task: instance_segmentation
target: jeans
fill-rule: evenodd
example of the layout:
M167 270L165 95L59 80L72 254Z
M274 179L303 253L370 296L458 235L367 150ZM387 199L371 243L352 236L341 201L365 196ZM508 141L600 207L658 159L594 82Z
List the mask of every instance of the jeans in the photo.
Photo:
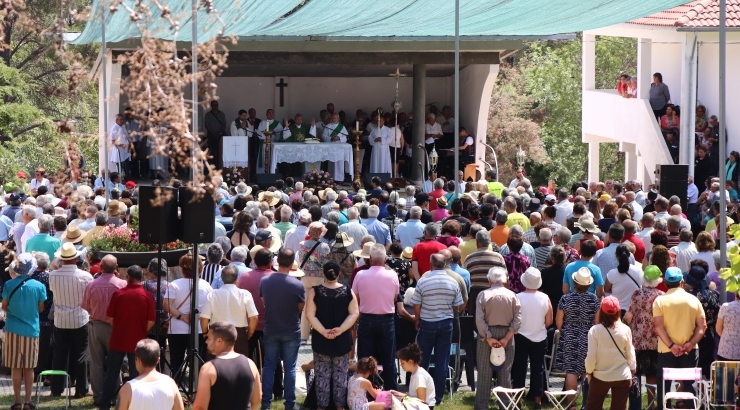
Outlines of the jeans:
M657 366L657 396L659 399L657 405L657 410L662 410L663 408L662 398L664 390L670 385L666 385L663 379L663 368L694 368L698 366L698 352L696 348L690 353L676 357L672 352L662 353L658 353ZM695 394L692 382L686 381L688 382L683 382L683 391Z
M264 351L263 330L256 330L249 340L249 352L248 357L252 359L259 370L262 371L264 362ZM273 391L273 395L276 397L283 397L283 374L281 366L276 366L274 374Z
M291 409L294 407L296 398L295 394L296 372L296 367L300 342L300 333L296 332L288 335L276 335L264 334L263 338L264 356L264 365L262 375L263 379L262 388L262 409L271 409L273 388L275 370L279 365L281 356L283 360L285 372L284 379L284 387L285 409Z
M78 329L64 329L53 327L53 370L65 370L69 374L71 379L75 384L75 394L80 395L87 393L88 385L87 369L88 355L88 328L86 324ZM63 393L64 389L64 376L54 376L52 379L51 391L53 395L59 395Z
M433 322L421 320L420 327L417 337L417 342L420 348L422 355L420 366L428 370L432 353L434 353L434 371L432 375L434 381L436 397L436 403L441 403L444 396L446 376L448 371L453 328L452 319L446 319Z
M377 359L379 365L383 365L383 370L380 375L384 381L384 390L397 389L396 376L396 369L395 354L396 350L395 341L395 326L393 314L386 315L360 314L359 323L357 331L358 348L357 349L357 359L359 359L372 356Z
M541 397L543 394L542 384L543 380L542 376L544 367L544 359L547 343L546 339L540 342L534 342L522 335L515 334L515 355L512 370L512 382L513 388L521 388L525 387L526 374L527 370L527 362L529 359L530 373L530 394L536 397Z
M128 357L130 379L138 378L138 371L135 365L135 354L118 351L110 348L108 351L106 364L107 368L103 385L103 392L100 404L101 409L107 409L111 402L115 397L116 392L120 378L121 367L126 356Z

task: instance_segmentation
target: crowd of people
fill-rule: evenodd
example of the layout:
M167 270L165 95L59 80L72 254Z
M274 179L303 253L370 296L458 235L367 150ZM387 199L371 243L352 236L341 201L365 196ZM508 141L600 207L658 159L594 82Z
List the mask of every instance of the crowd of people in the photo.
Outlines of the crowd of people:
M471 316L476 334L464 365L477 368L477 378L466 381L476 392L475 409L489 408L492 383L505 388L525 388L529 363L529 395L539 409L544 398L544 354L559 340L554 366L566 373L565 388L575 390L582 383L586 409L600 409L610 388L613 409L625 409L634 373L658 384L658 396L664 390L663 367L700 367L706 378L713 360L740 360L740 303L732 293L722 306L719 295L726 290L717 270L726 265L715 250L718 239L715 216L698 226L676 198L663 198L637 181L576 183L567 191L554 182L534 190L523 169L517 169L516 178L504 185L491 170L482 181L467 182L459 195L453 182L432 177L428 184L397 189L374 178L368 190L356 182L349 191L307 187L302 181L281 180L265 191L242 183L231 187L215 176L206 183L214 191L215 238L197 258L189 254L180 258L177 280L155 257L146 267L130 266L122 272L114 255L101 258L86 247L92 234L110 225L127 225L138 204L136 184L121 185L117 172L99 182L112 188L106 208L105 191L82 183L54 188L41 169L26 187L6 186L2 204L0 238L5 245L0 275L5 323L3 363L11 368L16 400L13 409L32 408L30 394L34 376L45 369L64 370L70 375L76 398L90 394L101 409L111 408L123 375L130 379L118 393L119 408L143 409L182 408L182 398L173 379L184 360L191 331L191 296L200 314L195 330L206 363L201 369L194 409L271 407L274 398L284 397L286 409L296 405L295 387L299 348L310 345L314 359L302 367L309 375L309 396L317 408L377 409L403 394L431 408L444 402L450 355L431 352L450 352L460 316ZM700 193L702 213L717 215L719 201L714 184ZM64 377L49 378L52 396L63 394ZM407 372L407 393L399 393L398 377ZM160 348L167 352L169 369L160 365ZM164 325L156 338L157 314ZM197 296L192 294L193 280L199 280ZM26 396L21 400L21 383L25 378Z

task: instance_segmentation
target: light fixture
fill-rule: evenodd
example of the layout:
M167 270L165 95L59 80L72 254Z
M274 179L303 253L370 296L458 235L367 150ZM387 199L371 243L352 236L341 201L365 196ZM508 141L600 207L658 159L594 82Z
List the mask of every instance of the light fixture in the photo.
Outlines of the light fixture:
M516 161L519 168L523 167L526 161L526 152L521 149L520 145L516 154Z

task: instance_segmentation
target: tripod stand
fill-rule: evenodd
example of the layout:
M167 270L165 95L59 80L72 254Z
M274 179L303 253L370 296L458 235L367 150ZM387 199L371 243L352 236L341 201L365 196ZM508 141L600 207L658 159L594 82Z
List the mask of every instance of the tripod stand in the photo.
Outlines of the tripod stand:
M158 370L160 373L164 373L165 365L172 371L171 365L166 358L166 343L161 343L160 341L162 336L166 336L166 330L163 335L159 333L163 332L161 328L162 321L162 317L164 313L161 291L161 279L160 274L162 270L162 245L161 241L158 245L158 251L157 256L158 260L157 281L157 288L156 293L157 297L156 304L155 333L155 339L160 345L160 362L158 365Z

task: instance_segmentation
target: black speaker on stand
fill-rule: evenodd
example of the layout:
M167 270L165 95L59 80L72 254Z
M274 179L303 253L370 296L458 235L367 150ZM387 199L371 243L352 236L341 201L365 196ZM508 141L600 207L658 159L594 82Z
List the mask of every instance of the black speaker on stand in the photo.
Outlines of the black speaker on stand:
M674 195L678 196L681 201L682 211L687 212L687 207L688 169L688 165L676 164L668 164L662 165L656 165L655 176L655 188L662 197L669 198Z
M212 195L209 193L205 193L197 200L193 202L194 194L186 187L181 187L179 193L179 201L181 212L181 231L180 240L186 243L212 243L215 239L215 215L214 211L215 205Z
M276 181L282 178L282 174L256 174L256 185L258 185L260 189L265 190L270 187L275 185Z
M178 204L178 192L175 188L167 187L139 186L139 238L140 243L161 244L172 242L176 240L180 237L180 223L177 212Z

